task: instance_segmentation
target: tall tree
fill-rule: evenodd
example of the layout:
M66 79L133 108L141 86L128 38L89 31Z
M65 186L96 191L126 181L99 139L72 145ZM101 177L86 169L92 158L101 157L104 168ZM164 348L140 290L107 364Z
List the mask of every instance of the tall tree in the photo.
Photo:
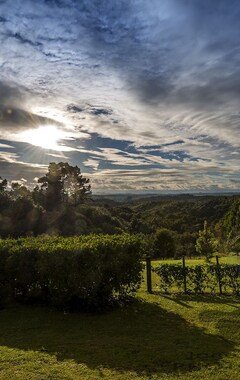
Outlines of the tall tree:
M41 184L40 189L35 189L35 194L38 191L45 195L45 207L48 209L52 209L58 205L64 202L70 202L75 205L81 203L87 196L91 194L91 187L88 179L81 174L81 170L76 166L72 166L67 163L60 162L59 164L54 163L50 163L48 168L48 172L44 177L39 178L38 183Z

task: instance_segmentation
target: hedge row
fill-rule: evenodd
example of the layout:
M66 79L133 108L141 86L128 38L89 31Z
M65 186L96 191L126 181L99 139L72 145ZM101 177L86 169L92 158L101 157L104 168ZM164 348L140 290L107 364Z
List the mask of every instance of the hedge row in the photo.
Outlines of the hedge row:
M89 308L102 306L115 298L127 297L137 290L140 284L142 267L139 238L126 234L113 236L105 235L91 235L80 237L64 238L60 237L48 238L25 238L0 240L0 299L13 299L22 302L38 302L45 304L66 307Z
M229 291L240 296L240 265L235 265L223 264L219 266L215 264L207 264L190 266L185 268L185 273L182 266L178 264L162 264L152 269L160 277L159 286L160 291L167 292L173 291L184 292L184 273L186 277L187 292L201 294L206 292L215 293L219 292L219 281L221 285L223 292L227 293Z

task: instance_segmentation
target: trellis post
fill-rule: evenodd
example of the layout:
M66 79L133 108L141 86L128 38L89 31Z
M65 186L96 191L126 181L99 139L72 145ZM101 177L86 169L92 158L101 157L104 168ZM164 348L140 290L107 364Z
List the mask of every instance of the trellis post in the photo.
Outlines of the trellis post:
M146 268L147 284L147 292L151 294L152 294L152 281L151 264L151 258L152 257L148 256L146 258Z
M183 256L182 259L183 277L184 287L184 292L186 295L187 291L187 284L186 273L186 269L185 256Z
M222 291L221 276L220 269L219 258L217 254L216 257L216 265L217 275L219 287L219 294L222 295Z

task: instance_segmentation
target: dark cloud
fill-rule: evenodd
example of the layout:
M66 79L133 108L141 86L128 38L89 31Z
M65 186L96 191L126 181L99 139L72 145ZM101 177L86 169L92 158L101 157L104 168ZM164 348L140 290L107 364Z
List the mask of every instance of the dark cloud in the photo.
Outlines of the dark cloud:
M89 112L94 115L99 116L104 115L102 116L107 116L112 115L112 110L104 108L96 107L91 106Z
M32 128L37 127L40 125L49 125L47 124L56 125L61 125L61 124L54 120L49 118L43 117L25 110L24 109L16 108L9 106L1 106L0 104L0 125L11 126L18 128L20 126L25 128L32 127Z
M99 106L86 105L85 107L72 104L70 104L66 106L67 111L68 111L72 113L80 113L85 111L86 112L91 114L95 116L99 116L103 115L104 116L108 116L113 114L113 111L109 108L97 107Z
M156 1L142 2L131 2L123 0L115 2L92 0L94 1L83 1L78 6L81 13L79 20L89 33L96 55L104 49L105 53L106 64L123 72L126 76L129 88L135 91L143 101L154 104L159 102L192 104L197 107L202 107L207 105L218 106L227 100L231 101L232 97L239 96L239 72L238 68L240 63L239 46L240 22L239 24L240 6L238 1L230 0L214 1L200 0L191 1L183 0ZM179 80L189 72L192 72L192 84L179 85Z
M74 113L80 113L84 111L84 108L77 106L73 104L69 104L66 108L67 108L67 111Z
M10 38L8 37L16 39L18 41L23 44L27 44L34 47L38 47L42 46L42 43L37 41L32 41L31 39L24 37L19 33L13 33L9 32L5 34L5 37Z
M7 30L6 35L17 40L20 44L28 45L40 51L49 59L66 60L69 66L79 67L79 62L72 57L77 53L77 45L69 49L73 42L84 48L88 43L87 50L90 57L94 56L98 64L102 63L121 73L125 79L127 88L135 92L142 101L152 104L156 104L162 102L192 104L200 107L211 104L215 107L235 95L239 95L239 83L233 80L239 77L238 69L240 61L239 50L239 42L240 26L239 22L240 10L240 5L238 1L230 0L197 0L193 1L183 0L151 0L147 1L107 0L84 0L80 2L75 0L42 0L41 14L34 13L34 8L29 6L29 14L25 15L27 22L18 32L15 27ZM51 28L51 20L47 12L51 13L54 9L59 18ZM64 18L65 9L71 22L66 22ZM105 110L95 109L96 114L104 114ZM37 19L39 29L35 33L34 26ZM48 43L55 43L54 50L48 47ZM182 78L191 75L190 79L182 83Z
M23 104L26 99L27 94L26 89L21 86L17 86L16 84L8 83L0 80L0 105L10 105L8 106L19 104Z

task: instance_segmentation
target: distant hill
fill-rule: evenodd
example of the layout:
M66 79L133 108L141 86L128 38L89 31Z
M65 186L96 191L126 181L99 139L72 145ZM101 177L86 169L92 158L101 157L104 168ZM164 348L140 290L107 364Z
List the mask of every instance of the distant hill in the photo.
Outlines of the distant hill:
M181 193L161 193L163 194L155 193L122 193L106 194L102 194L92 195L92 199L96 201L107 201L122 202L124 203L129 202L133 202L139 200L143 201L146 200L159 201L173 199L177 200L184 199L192 199L198 197L229 197L240 196L240 193L232 192L228 192L226 193Z
M205 195L188 194L172 195L149 195L148 196L134 195L109 196L100 196L93 202L93 206L97 205L101 207L102 211L107 210L109 216L114 217L112 227L118 220L118 227L121 226L124 230L135 233L139 232L148 233L155 231L158 227L163 227L171 229L181 234L187 232L192 233L196 232L203 227L204 220L208 220L209 223L213 225L223 218L230 208L234 200L240 196L233 195L215 195L211 194Z

